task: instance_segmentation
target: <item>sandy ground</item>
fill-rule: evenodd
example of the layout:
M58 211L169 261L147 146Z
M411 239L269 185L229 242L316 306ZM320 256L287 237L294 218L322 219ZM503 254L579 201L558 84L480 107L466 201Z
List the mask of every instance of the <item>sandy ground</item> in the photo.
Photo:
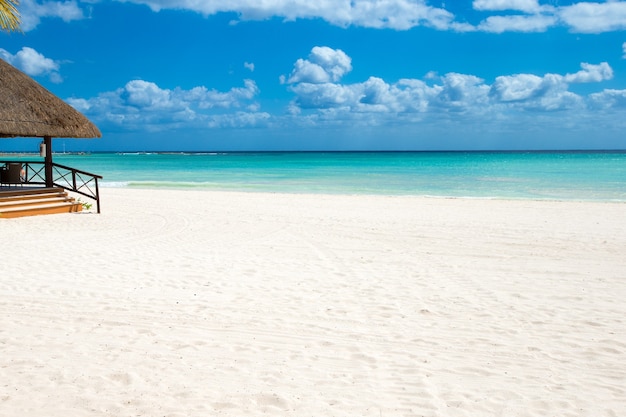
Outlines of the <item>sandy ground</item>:
M103 189L102 214L85 213L0 220L0 416L359 416L622 416L626 407L626 204L382 197L258 194L194 191Z

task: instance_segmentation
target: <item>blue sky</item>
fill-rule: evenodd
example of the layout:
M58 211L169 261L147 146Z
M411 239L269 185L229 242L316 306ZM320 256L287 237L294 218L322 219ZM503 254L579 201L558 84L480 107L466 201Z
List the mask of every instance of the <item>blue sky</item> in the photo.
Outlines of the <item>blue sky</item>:
M32 76L40 83L89 117L104 134L99 140L55 140L55 147L84 151L337 150L626 149L626 1L458 0L199 0L49 1L21 0L22 33L0 33L0 57ZM13 150L32 146L28 140L3 140L0 149Z

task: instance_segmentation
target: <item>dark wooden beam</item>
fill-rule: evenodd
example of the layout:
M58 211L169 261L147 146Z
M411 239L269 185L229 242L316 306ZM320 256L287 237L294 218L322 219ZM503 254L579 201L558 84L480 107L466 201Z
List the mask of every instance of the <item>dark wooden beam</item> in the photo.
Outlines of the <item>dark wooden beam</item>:
M46 187L53 187L53 177L52 154L52 138L47 135L44 139L44 144L46 149L45 156L45 177Z

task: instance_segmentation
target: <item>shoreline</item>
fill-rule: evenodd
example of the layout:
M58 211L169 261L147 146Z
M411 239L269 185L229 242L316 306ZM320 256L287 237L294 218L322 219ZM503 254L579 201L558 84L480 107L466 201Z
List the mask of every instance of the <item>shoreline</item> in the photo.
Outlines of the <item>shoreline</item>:
M511 153L511 154L522 153L626 153L626 149L593 149L512 149L508 150L486 149L462 149L440 150L282 150L278 151L274 150L224 150L178 151L156 150L100 151L79 151L53 152L54 155L70 155L113 154L145 155L149 154L176 155L202 155L225 154L287 154L291 153L296 154L300 153L307 154L317 153L321 154L372 153L431 153L435 154L440 153L500 153L504 154ZM29 151L5 151L0 153L0 157L15 155L39 155L39 152Z
M126 184L122 185L118 182L112 182L119 185L107 185L105 181L105 185L100 185L100 189L145 190L157 192L180 191L214 192L218 193L269 194L300 195L323 196L386 197L391 197L437 199L485 200L520 201L555 202L605 203L620 204L626 203L626 198L622 199L599 199L565 198L547 197L543 198L535 197L513 197L491 196L461 196L443 195L376 193L358 193L338 192L334 193L325 191L316 192L306 191L292 191L294 192L275 190L248 190L233 188L212 188L201 185L202 183L189 184L189 186L155 186L131 185ZM128 181L131 183L137 183L142 181Z
M621 203L297 194L103 188L101 214L83 213L0 220L4 232L0 246L5 274L0 275L0 379L5 381L0 404L3 416L160 415L199 416L420 415L435 417L514 415L617 415L626 402L624 355L626 351L626 281L625 272L626 222Z

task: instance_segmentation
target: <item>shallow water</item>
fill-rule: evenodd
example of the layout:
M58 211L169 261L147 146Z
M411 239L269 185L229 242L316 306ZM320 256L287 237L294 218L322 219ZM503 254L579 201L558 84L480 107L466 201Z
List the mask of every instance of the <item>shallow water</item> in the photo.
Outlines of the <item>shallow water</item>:
M626 152L608 152L277 152L255 153L105 153L79 155L59 154L54 156L55 162L102 175L104 187L185 188L270 192L410 195L448 197L626 201Z

